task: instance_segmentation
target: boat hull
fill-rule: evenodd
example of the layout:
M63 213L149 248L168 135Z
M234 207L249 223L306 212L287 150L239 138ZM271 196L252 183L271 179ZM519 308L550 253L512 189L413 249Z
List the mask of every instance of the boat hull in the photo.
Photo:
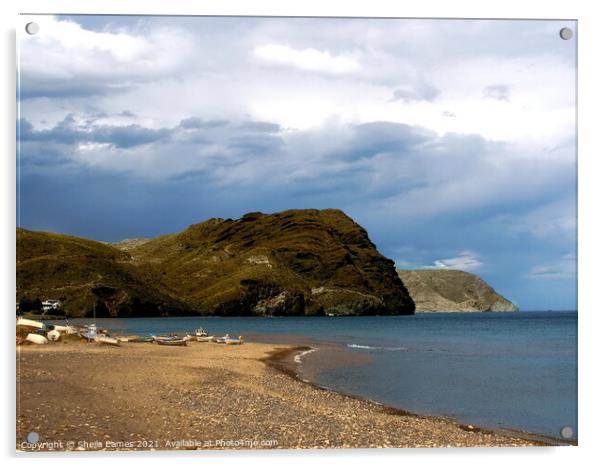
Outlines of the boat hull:
M105 337L97 337L93 340L96 342L104 345L115 346L120 346L120 344L119 340L115 338Z
M46 344L48 343L48 339L42 335L34 334L31 333L27 335L26 340L32 343L37 344Z
M129 343L147 343L155 341L154 338L150 337L135 337L137 338L133 338L129 339Z
M224 344L229 345L240 345L244 342L243 341L242 339L226 339L225 341L224 339Z
M18 318L17 321L16 325L19 326L29 327L33 328L42 329L45 327L44 323L37 321L29 319L22 318Z
M156 341L158 345L167 346L187 346L187 341L183 339L177 340L167 340L157 339Z

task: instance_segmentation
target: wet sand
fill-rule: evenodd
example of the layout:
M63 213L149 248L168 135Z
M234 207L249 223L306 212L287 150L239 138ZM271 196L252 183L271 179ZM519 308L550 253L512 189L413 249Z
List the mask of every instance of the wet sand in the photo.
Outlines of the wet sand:
M288 345L246 343L240 347L192 342L186 347L169 347L146 344L124 343L120 348L77 342L39 346L21 346L17 348L17 450L112 450L316 448L519 446L545 445L539 441L466 426L447 419L419 416L318 388L297 379L295 356L307 349ZM40 438L37 444L24 443L28 432L37 432Z

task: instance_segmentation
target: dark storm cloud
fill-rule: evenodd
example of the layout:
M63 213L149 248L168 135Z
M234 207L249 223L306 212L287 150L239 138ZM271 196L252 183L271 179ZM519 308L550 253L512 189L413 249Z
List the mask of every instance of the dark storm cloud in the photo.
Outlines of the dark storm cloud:
M72 115L68 115L52 129L46 130L35 130L29 121L23 119L19 120L20 136L22 142L37 141L72 145L80 143L106 143L118 148L129 148L162 140L167 138L171 135L173 130L168 128L154 129L145 128L135 124L124 126L101 125L97 126L88 123L83 126L79 126Z
M186 172L205 173L211 178L228 182L231 176L240 182L258 172L257 167L271 162L259 162L263 159L277 158L286 149L280 133L280 125L262 121L248 121L207 120L197 117L185 118L173 128L148 128L135 124L105 124L115 117L129 116L129 112L110 115L101 112L87 115L68 115L53 127L46 129L37 129L26 119L19 120L18 125L20 144L20 162L23 167L45 167L50 170L52 165L75 164L84 165L93 164L99 169L120 173L127 172L134 176L159 178L186 177Z
M354 135L348 149L344 155L346 159L356 159L366 157L371 157L384 152L391 152L401 154L407 152L410 148L435 138L435 133L418 127L399 123L381 121L362 124L353 126Z

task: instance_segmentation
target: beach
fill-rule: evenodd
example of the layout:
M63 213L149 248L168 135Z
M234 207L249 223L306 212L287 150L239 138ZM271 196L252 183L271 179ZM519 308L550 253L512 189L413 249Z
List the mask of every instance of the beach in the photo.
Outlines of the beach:
M251 343L229 347L208 343L191 342L187 347L164 347L151 344L123 344L120 348L77 342L23 346L17 348L17 450L114 450L316 448L526 446L542 443L462 425L448 419L418 416L325 390L296 379L293 359L306 349L282 345ZM25 443L28 432L35 432L40 436L37 444Z

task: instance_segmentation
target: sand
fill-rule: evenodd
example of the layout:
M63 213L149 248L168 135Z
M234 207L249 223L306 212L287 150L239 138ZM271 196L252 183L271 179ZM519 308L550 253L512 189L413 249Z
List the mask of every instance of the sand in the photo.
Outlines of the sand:
M120 347L99 346L93 343L71 342L39 346L33 345L17 347L17 450L114 450L316 448L519 446L543 445L537 441L465 426L448 419L418 416L318 388L296 379L294 356L303 350L285 345L246 343L242 347L192 342L186 347L168 347L145 343L125 343ZM40 436L37 443L25 443L28 432L35 432Z

